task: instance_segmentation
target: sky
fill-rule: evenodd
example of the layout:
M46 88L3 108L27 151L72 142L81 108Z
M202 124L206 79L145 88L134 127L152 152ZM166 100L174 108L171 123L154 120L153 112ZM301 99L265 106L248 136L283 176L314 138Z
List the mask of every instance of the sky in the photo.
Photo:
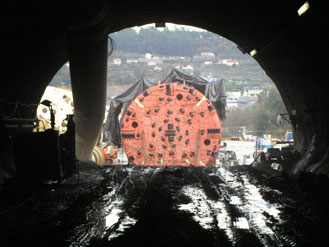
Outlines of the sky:
M188 30L193 31L206 32L207 30L195 27L194 26L180 25L172 23L166 23L166 28L168 28L170 30L178 29L180 28L184 28ZM151 26L155 27L155 23L150 23L152 24L148 24L141 26L137 26L133 27L134 29L138 31L142 28L146 28ZM160 31L163 28L159 28Z

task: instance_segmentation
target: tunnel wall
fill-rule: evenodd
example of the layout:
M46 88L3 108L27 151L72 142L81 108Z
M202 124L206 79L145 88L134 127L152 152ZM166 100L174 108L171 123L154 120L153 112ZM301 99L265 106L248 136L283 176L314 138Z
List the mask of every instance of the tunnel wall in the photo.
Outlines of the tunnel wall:
M72 4L68 5L61 2L51 8L36 4L12 4L2 10L1 20L2 34L1 79L0 98L5 101L22 102L27 104L38 103L46 86L57 71L68 59L67 33L72 29L76 30L95 25L107 15L108 25L103 27L109 33L133 26L156 22L169 22L197 26L218 34L234 42L247 54L255 48L258 52L255 58L277 86L285 103L293 123L295 138L295 149L301 156L290 171L294 173L301 171L329 174L328 101L328 68L327 28L328 24L327 16L328 4L323 1L312 1L310 9L300 18L297 14L297 10L305 1L267 1L258 5L245 1L192 1L169 1L165 2L151 1L142 1L131 3L120 1L114 2L99 0L97 1L81 1L78 6Z

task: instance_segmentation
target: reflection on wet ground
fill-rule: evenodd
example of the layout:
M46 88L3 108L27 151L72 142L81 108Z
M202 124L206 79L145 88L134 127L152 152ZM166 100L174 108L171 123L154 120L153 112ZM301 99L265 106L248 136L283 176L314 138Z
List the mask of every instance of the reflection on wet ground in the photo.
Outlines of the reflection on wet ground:
M70 185L70 181L58 187L49 189L10 209L1 213L1 239L10 246L27 243L33 246L194 246L319 246L329 238L321 232L316 233L323 238L314 241L315 224L320 223L327 228L328 222L315 222L322 212L318 207L318 215L309 213L313 205L310 201L301 205L300 201L306 199L300 195L293 196L293 184L288 178L267 176L249 167L241 166L227 168L175 167L150 167L116 166L104 168L94 167L89 164L87 169L81 169L81 184ZM302 228L299 224L310 224ZM301 210L308 210L306 214ZM285 187L290 190L285 192Z

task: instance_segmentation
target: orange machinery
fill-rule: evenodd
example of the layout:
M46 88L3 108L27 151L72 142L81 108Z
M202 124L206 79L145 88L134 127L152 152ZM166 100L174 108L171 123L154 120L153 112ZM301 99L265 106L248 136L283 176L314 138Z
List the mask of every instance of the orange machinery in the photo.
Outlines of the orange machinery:
M117 149L112 147L108 147L104 149L102 149L104 155L105 163L106 164L113 164L115 159L117 159Z
M158 166L210 166L214 164L219 149L221 138L221 122L215 108L203 94L194 88L183 84L169 83L159 85L149 88L138 96L128 107L122 120L121 134L123 146L129 161L129 163L137 165Z

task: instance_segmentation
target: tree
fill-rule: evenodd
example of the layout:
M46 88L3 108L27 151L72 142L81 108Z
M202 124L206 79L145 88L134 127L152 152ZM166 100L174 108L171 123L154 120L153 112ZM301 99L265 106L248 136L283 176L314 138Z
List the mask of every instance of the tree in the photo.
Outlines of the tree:
M279 93L277 89L273 86L265 93L260 96L257 104L247 108L240 108L233 110L228 111L227 114L226 119L222 126L223 128L223 136L226 137L240 135L239 128L242 126L246 126L247 130L251 132L251 134L258 136L262 136L265 134L271 134L272 136L281 137L284 135L287 130L291 130L291 127L289 123L285 121L280 127L277 123L277 118L279 113L285 113L286 110Z

